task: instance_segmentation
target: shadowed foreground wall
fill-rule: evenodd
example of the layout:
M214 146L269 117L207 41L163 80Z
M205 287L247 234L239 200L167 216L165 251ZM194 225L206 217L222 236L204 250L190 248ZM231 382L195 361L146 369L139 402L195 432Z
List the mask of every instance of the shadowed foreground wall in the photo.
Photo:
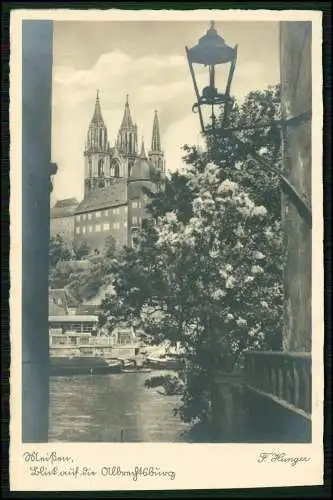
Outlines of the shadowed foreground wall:
M46 442L48 438L48 351L49 347L48 330L48 263L50 200L51 122L52 42L52 21L23 21L22 34L22 111L23 117L22 130L22 292L22 442Z
M291 199L287 195L282 195L282 219L285 238L286 260L284 271L285 303L283 346L284 350L294 352L311 352L311 226L301 217ZM311 53L312 42L311 31L311 22L282 22L280 27L281 75L281 102L282 116L284 120L311 111L312 103L312 86ZM284 133L283 167L286 176L307 205L311 209L311 142L311 120L307 120L292 127L286 127Z

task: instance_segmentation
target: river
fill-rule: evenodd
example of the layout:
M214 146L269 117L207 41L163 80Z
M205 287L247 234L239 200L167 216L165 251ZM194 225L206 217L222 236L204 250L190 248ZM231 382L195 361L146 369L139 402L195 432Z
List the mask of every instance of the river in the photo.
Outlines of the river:
M173 409L180 406L180 400L178 396L165 396L156 389L148 389L144 387L145 379L160 373L124 373L107 375L56 377L50 377L50 397L49 442L120 442L122 431L124 442L175 442L183 441L183 432L189 427L173 414Z

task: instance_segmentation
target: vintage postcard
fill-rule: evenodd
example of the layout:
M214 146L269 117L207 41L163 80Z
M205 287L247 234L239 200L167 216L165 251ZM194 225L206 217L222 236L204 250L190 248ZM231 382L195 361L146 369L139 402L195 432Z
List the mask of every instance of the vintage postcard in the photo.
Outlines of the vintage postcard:
M10 104L11 156L11 363L10 486L13 491L79 491L212 489L323 485L323 339L322 82L322 36L320 11L201 10L185 11L151 10L63 10L13 10L11 17Z

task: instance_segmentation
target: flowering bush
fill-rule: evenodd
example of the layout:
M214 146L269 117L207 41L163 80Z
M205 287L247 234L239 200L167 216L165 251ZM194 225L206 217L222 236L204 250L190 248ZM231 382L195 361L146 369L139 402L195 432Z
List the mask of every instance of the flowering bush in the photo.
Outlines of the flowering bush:
M273 212L263 201L269 198L261 185L261 195L254 195L255 190L241 182L241 169L236 176L223 159L223 169L220 163L209 161L206 154L187 166L182 175L176 174L167 182L165 192L158 195L149 208L151 217L145 221L136 247L125 251L125 259L114 264L113 270L115 295L107 297L103 304L104 314L102 321L114 322L126 320L143 329L146 342L177 344L182 346L184 365L179 374L184 389L181 417L188 421L198 418L204 421L209 418L213 383L218 371L232 371L244 350L279 349L282 325L282 244L279 219L275 205ZM276 179L272 179L266 190L273 193Z

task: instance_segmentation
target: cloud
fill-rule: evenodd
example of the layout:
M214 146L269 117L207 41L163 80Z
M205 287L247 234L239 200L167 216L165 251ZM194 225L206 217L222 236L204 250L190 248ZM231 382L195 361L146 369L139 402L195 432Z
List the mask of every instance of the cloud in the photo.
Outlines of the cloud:
M181 169L184 164L182 158L185 154L182 149L185 144L192 145L203 146L203 141L200 132L198 118L196 114L189 114L177 122L172 124L167 130L164 137L164 142L166 154L167 170L172 171L179 169Z
M191 110L195 97L185 57L155 54L135 58L117 49L100 55L97 61L88 69L78 70L70 66L54 65L53 71L52 132L52 158L58 165L58 173L55 177L53 197L58 198L74 196L81 198L83 194L83 152L86 135L93 110L97 90L99 88L103 115L107 126L110 143L114 143L121 122L126 94L130 95L130 105L133 118L138 124L139 134L144 136L147 150L150 145L154 109L159 110L162 143L166 153L167 169L173 170L182 166L181 158L183 154L181 147L186 143L192 144L198 142L199 123L197 115L192 115ZM263 65L255 61L238 61L232 88L233 94L242 98L251 90L263 87L272 83L265 74ZM207 84L207 76L203 70L199 71L200 88Z

